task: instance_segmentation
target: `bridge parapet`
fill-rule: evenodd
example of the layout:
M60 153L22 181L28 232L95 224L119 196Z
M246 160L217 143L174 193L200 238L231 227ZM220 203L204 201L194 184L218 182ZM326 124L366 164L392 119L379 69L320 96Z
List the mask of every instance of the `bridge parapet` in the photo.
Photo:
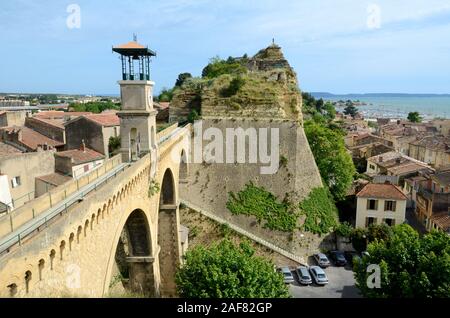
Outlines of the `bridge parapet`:
M108 160L101 166L89 173L79 179L75 179L51 190L42 196L31 201L19 208L0 217L0 238L12 233L31 220L36 218L53 207L57 203L65 199L69 196L102 177L110 171L117 167L122 163L121 156L118 155Z

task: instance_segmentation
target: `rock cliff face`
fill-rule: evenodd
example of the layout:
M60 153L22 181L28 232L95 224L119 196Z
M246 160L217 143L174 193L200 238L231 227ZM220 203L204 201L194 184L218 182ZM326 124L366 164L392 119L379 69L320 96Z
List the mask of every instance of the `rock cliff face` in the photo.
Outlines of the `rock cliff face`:
M250 59L240 58L234 59L247 68L248 73L238 75L242 83L238 90L230 96L223 94L237 76L233 74L225 74L213 79L190 79L179 89L175 91L170 110L171 121L180 121L187 118L188 114L194 109L202 114L203 118L227 118L284 119L302 121L301 111L302 101L295 72L284 57L280 47L273 45L262 50Z
M280 47L274 45L262 50L250 59L242 58L233 60L245 66L245 72L238 74L224 74L213 78L191 79L187 81L175 92L170 111L171 120L176 121L185 120L187 115L194 109L201 113L203 132L211 128L225 136L230 129L240 128L244 131L265 129L278 130L279 136L277 143L280 158L283 162L275 174L261 174L261 167L268 164L254 163L240 163L192 162L189 166L189 175L185 183L180 184L180 195L181 199L215 215L294 254L303 257L301 249L303 237L299 230L290 233L269 230L263 227L252 217L241 215L233 215L226 206L230 191L239 193L249 181L266 189L277 196L281 200L288 197L297 202L307 197L311 190L322 186L321 178L302 127L302 118L301 114L302 100L295 73L282 54ZM249 158L249 150L253 141L245 138L245 157ZM202 142L202 148L206 149L212 140L206 138ZM224 140L223 153L227 152L226 145L230 140ZM194 153L196 149L193 143L191 148ZM195 154L191 153L190 159L194 158ZM232 90L234 84L238 89ZM298 220L299 226L303 220Z

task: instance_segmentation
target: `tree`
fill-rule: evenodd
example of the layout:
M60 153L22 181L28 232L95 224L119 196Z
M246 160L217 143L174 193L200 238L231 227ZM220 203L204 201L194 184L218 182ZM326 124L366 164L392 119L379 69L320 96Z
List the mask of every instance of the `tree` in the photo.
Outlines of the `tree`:
M235 59L229 57L226 61L219 58L220 57L216 57L211 59L209 64L203 69L202 74L202 78L210 78L210 79L218 77L224 74L229 74L238 75L245 74L249 71L247 68Z
M158 101L161 102L170 102L172 100L173 96L173 89L168 89L164 87L158 97Z
M112 154L118 149L119 149L121 145L121 141L120 137L117 137L111 136L109 140L108 149L109 149L109 153Z
M308 120L305 124L305 131L308 141L321 175L324 182L329 188L335 200L341 200L345 198L348 190L352 186L353 177L356 171L351 157L346 150L343 137L340 131L331 129L323 124Z
M350 116L355 117L358 111L358 109L350 102L349 104L347 101L346 105L347 105L344 110L344 114L347 115L352 115Z
M262 258L254 256L254 251L248 243L241 243L238 247L227 239L220 242L212 244L210 247L198 246L187 252L185 258L186 262L178 271L175 278L178 291L181 297L192 298L285 298L289 297L287 288L282 275L274 270L274 265L270 262Z
M192 77L191 73L183 73L179 74L175 84L176 87L181 87L182 85L187 79L192 78Z
M408 115L407 119L411 122L415 123L419 123L423 120L422 119L420 115L419 112L410 112Z
M408 225L403 224L394 228L392 236L388 239L369 243L368 248L369 256L365 256L361 261L355 264L355 276L358 286L364 297L381 298L450 298L450 236L443 232L434 231L422 237ZM366 283L372 280L373 272L367 270L370 264L380 265L380 288L373 288Z

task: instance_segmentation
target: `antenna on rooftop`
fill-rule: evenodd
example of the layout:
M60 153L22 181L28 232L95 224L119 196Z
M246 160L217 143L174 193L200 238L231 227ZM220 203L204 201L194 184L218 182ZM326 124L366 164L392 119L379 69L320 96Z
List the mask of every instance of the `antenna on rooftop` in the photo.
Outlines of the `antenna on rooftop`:
M137 42L137 34L135 33L133 33L133 41L136 42Z

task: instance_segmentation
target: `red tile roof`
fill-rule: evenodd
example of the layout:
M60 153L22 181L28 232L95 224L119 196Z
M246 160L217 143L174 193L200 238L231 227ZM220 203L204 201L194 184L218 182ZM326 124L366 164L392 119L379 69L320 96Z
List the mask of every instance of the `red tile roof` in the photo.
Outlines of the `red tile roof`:
M41 180L47 183L52 185L57 186L64 184L64 183L69 181L73 179L72 178L59 173L54 173L49 175L37 177L37 179Z
M85 116L84 117L97 123L100 125L108 127L115 126L120 126L120 118L114 113L107 113L105 114L93 114Z
M446 232L449 228L450 230L450 212L444 212L442 213L433 214L431 217L431 220L442 229Z
M407 198L400 188L392 184L374 184L372 183L365 186L357 195L357 197L368 198L390 199L395 200L407 200Z
M2 128L0 130L4 131L8 134L15 134L21 132L21 137L18 141L18 143L22 144L29 148L33 150L37 150L38 146L43 145L47 145L53 147L63 146L64 143L51 139L27 127L17 126L8 127Z
M51 119L36 117L38 118L32 118L32 120L34 120L42 122L60 129L65 129L63 125L64 121L63 119ZM26 119L29 120L31 119Z
M144 49L146 48L142 45L134 41L130 41L130 42L118 46L115 48L128 49Z
M75 117L87 115L91 115L93 113L89 112L74 112L54 111L43 111L36 113L33 117L42 119L63 119L66 117Z
M84 149L86 150L77 149L69 150L55 153L55 156L61 157L72 158L73 160L73 164L77 165L80 164L94 161L103 159L106 157L105 156L91 149L87 148Z

